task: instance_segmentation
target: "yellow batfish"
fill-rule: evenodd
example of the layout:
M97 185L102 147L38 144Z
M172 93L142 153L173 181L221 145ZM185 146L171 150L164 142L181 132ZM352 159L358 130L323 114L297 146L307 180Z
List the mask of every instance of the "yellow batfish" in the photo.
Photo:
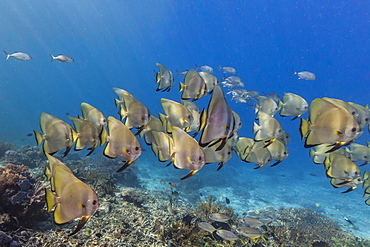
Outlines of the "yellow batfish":
M348 102L348 104L352 105L355 109L356 108L358 115L355 119L357 120L359 124L361 129L362 129L367 126L370 122L370 112L368 106L369 105L363 106L352 102Z
M48 159L48 165L45 169L44 175L45 175L48 181L50 181L51 189L54 193L56 189L55 188L55 167L58 166L68 172L72 173L72 171L63 163L59 160L50 155L46 154L46 155Z
M216 146L207 147L203 148L203 151L205 155L205 159L207 164L211 163L215 163L217 162L219 166L216 170L220 170L224 165L232 156L232 151L229 145L227 143L221 150L217 151L216 150Z
M153 151L158 158L159 161L164 162L169 160L173 157L171 157L173 149L173 140L170 136L163 132L152 131L153 139L154 137L154 142L152 142L152 146L151 146Z
M66 156L70 150L73 145L76 138L76 134L71 126L60 119L54 116L44 112L42 112L40 118L40 126L43 134L35 130L34 130L36 141L38 146L44 142L43 147L44 154L48 154L52 155L62 149L65 148L64 156Z
M87 103L83 102L82 104L81 102L81 109L83 118L91 123L98 129L101 141L100 145L104 145L106 141L107 131L106 133L107 120L106 118L98 109Z
M261 110L258 114L259 124L261 125L254 123L253 129L253 133L255 133L254 141L268 141L266 145L264 146L266 147L276 140L282 133L282 128L279 122L273 117L272 117L268 114L262 111Z
M99 207L99 200L97 194L91 188L76 177L75 177L71 171L66 169L60 165L56 165L57 161L47 154L49 161L49 170L52 177L52 183L54 183L54 193L50 190L46 188L46 200L48 213L54 208L54 221L58 224L63 224L68 222L77 218L81 218L76 228L69 236L76 234L86 223L91 216L96 212Z
M264 143L262 142L255 142L250 152L246 158L243 160L250 163L256 163L259 165L253 169L256 169L260 168L268 164L272 161L272 157L270 151L266 148Z
M188 100L181 100L181 102L185 107L191 111L193 110L198 112L199 114L200 112L200 110L198 106L195 102Z
M345 149L349 156L352 161L363 161L365 162L361 165L360 166L366 165L366 164L370 163L370 148L367 146L361 145L356 143L352 143L350 146L350 148L347 148ZM369 146L369 143L368 144Z
M143 138L144 138L145 141L147 145L152 145L153 140L154 142L154 138L152 132L152 131L163 132L165 131L165 129L161 121L157 118L153 116L151 116L151 118L148 123L143 129L139 136Z
M76 151L78 151L91 146L90 151L87 155L88 156L92 153L101 142L100 140L100 136L99 131L93 124L86 120L72 117L68 117L73 121L77 134L77 138L75 148Z
M149 110L140 102L133 97L130 93L123 89L113 88L120 100L115 100L117 108L120 105L120 110L119 115L120 113L121 120L125 119L125 125L130 129L136 127L140 130L135 134L138 135L149 122L151 116Z
M328 171L326 173L328 177L348 180L352 180L360 176L361 172L358 166L348 158L342 154L341 154L337 152L333 152L335 153L331 153L329 157L325 160L325 167Z
M160 70L159 72L156 72L156 82L158 85L158 89L157 87L156 91L162 91L162 92L166 91L166 92L170 91L173 85L174 81L173 75L171 71L169 70L164 66L162 64L156 63Z
M287 145L290 141L290 136L287 132L286 133L283 129L281 135L276 139L280 141L285 145Z
M138 140L135 136L129 129L126 125L125 125L119 120L109 115L108 120L108 127L109 135L107 138L108 143L105 148L103 154L109 158L113 158L120 157L125 160L124 164L121 168L116 171L119 172L126 168L141 155L142 151L141 146Z
M209 147L214 145L220 143L216 149L216 151L221 150L228 140L233 134L235 126L235 118L232 110L227 103L222 89L219 85L215 85L214 89L208 106L207 113L206 123L201 136L199 143L201 147Z
M314 163L319 164L324 164L325 159L328 157L329 157L330 153L326 152L332 149L332 146L329 146L326 144L321 144L312 148L311 148L309 153L310 157L314 157L313 158ZM332 152L338 152L344 155L346 155L346 151L343 149L338 149Z
M359 114L360 114L357 108L347 102L346 102L342 100L331 98L325 97L321 99L331 103L337 107L341 108L347 111L351 116L357 120L359 118Z
M332 186L336 188L341 188L348 187L350 188L345 191L341 193L346 193L351 191L355 189L362 184L363 184L363 181L361 177L358 177L352 180L349 180L336 178L332 178L330 182Z
M241 160L245 160L251 151L255 143L254 139L245 137L240 137L238 140L234 149Z
M271 154L271 159L273 159L277 160L273 165L272 163L271 167L278 165L282 161L287 158L289 154L287 149L285 145L281 142L278 140L276 140L270 145L266 147L269 151Z
M182 91L181 99L186 100L193 99L193 101L197 100L207 94L206 84L205 83L203 79L196 70L192 69L189 69L185 75L184 82L184 84L180 83L180 91Z
M187 132L190 132L195 131L195 132L192 136L194 137L204 128L206 115L205 109L201 110L203 111L201 113L200 110L198 106L192 101L186 100L181 100L182 104L191 112L193 119L193 120Z
M198 172L205 164L205 157L204 153L199 145L196 140L184 131L178 127L174 126L172 130L174 144L173 153L173 157L172 159L174 163L175 168L182 169L188 169L192 170L184 177L180 179L183 180L192 176Z
M162 98L161 101L162 107L166 115L166 116L160 113L159 115L163 125L166 126L166 131L169 133L173 132L172 131L172 127L178 127L184 130L188 130L190 127L193 121L193 117L190 111L189 111L187 107L186 107L180 103L168 99Z
M210 73L208 72L202 71L198 73L203 79L206 85L206 89L208 93L211 93L213 90L215 86L215 85L219 84L217 77Z
M357 122L349 112L343 108L320 99L316 99L311 103L309 121L301 118L301 123L300 130L302 138L306 137L305 144L306 148L315 146L321 144L332 144L334 147L326 152L334 151L342 146L351 142L360 135L361 131Z
M271 116L271 117L275 115L275 114L279 109L278 104L271 98L264 96L259 96L255 98L258 103L255 107L255 113L263 112L266 113ZM258 119L259 115L258 117L255 119Z
M294 120L304 114L308 109L308 105L307 101L300 96L292 93L285 93L283 99L283 101L279 101L279 105L278 106L281 110L280 112L280 116L286 117L287 116L296 116L291 120Z

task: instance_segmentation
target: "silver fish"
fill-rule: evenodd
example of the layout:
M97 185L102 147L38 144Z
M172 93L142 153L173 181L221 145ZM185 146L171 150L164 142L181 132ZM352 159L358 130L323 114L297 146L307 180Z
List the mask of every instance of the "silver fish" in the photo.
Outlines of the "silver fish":
M296 72L293 68L293 74L291 76L295 75L297 74L299 78L297 79L312 80L316 80L316 75L314 73L307 71Z
M59 61L61 63L70 63L74 61L75 60L71 57L66 55L59 55L55 57L53 55L49 54L51 57L51 62L55 60Z
M214 72L212 67L206 65L202 66L200 66L196 65L197 69L199 69L204 72L213 73Z
M219 66L219 70L223 70L224 73L232 74L236 74L237 72L235 68L231 67L225 67Z
M24 61L31 60L32 58L31 56L25 53L19 52L15 52L11 54L8 54L8 53L4 51L5 55L6 53L6 58L4 59L8 60L11 56L12 57L16 58L14 59L20 61Z

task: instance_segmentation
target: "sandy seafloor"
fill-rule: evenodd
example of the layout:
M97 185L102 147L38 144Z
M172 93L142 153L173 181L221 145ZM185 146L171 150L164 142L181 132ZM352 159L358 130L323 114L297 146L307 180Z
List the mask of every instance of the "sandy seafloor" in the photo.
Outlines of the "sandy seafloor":
M180 192L180 198L195 205L199 199L205 200L211 195L215 197L215 202L225 202L226 196L230 201L229 206L242 218L248 211L259 210L271 206L276 208L283 207L303 207L317 211L339 223L343 229L363 238L370 238L370 232L368 227L370 222L369 207L364 203L363 194L363 189L359 187L353 191L343 194L347 188L333 188L326 176L322 165L307 162L307 172L299 173L289 170L294 163L288 159L275 167L263 167L254 171L255 165L234 159L226 164L220 171L216 171L217 167L214 163L204 167L194 177L184 181L179 180L183 173L178 172L171 167L167 167L159 162L140 162L138 175L144 188L150 191L164 191L170 185L159 183L160 180L175 182L178 186L172 189ZM355 228L344 219L345 216L354 223ZM200 181L199 186L195 185Z

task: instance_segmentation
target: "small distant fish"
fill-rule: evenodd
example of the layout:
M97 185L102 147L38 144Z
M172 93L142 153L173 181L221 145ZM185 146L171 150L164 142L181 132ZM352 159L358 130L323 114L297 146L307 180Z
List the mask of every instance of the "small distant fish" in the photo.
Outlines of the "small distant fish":
M225 197L225 200L227 204L230 204L230 202L229 198Z
M211 233L217 230L214 226L209 223L205 222L200 222L198 225L198 227L206 231Z
M219 70L223 70L224 73L232 74L236 74L237 72L235 68L231 67L225 67L219 66Z
M163 179L161 180L160 181L161 184L165 184L165 182Z
M236 229L237 233L238 233L246 237L253 238L257 237L262 236L262 232L254 228L241 226Z
M6 58L4 59L8 60L11 56L12 57L16 58L14 59L20 61L24 61L31 60L32 58L31 56L25 53L20 52L16 52L11 54L8 54L8 53L4 51L5 55L6 53Z
M55 57L53 55L49 54L51 57L51 62L55 60L59 61L61 63L70 63L74 61L74 59L73 58L66 55L59 55Z
M225 222L229 220L231 218L223 214L219 213L213 213L209 215L209 218L212 220L219 222Z
M183 75L185 75L187 72L187 70L183 71L183 72L176 70L177 74L176 76Z
M247 99L244 98L239 96L233 96L232 99L233 100L237 103L247 103L248 102Z
M173 187L177 187L177 185L175 183L171 182L168 183Z
M29 133L25 136L31 137L29 136L33 136L33 134L32 133Z
M297 74L299 78L297 79L312 80L316 80L316 75L314 73L307 71L296 72L293 68L293 74L291 76L295 75Z
M197 69L199 69L203 71L204 72L213 73L214 72L212 67L206 65L202 66L200 66L196 65Z
M172 191L172 196L176 196L175 197L179 196L179 192L175 191Z
M66 116L70 115L67 111L65 114L66 115L68 115Z
M232 241L234 241L239 239L241 239L232 232L227 230L219 229L221 230L217 230L216 234L225 240Z
M241 221L245 224L251 227L260 227L264 225L264 223L258 219L257 218L249 217L244 217L246 218L242 218Z

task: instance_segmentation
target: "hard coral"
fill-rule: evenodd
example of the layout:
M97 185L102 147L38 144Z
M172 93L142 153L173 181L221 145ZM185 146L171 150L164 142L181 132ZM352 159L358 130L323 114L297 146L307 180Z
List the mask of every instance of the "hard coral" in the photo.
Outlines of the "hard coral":
M140 194L134 190L132 189L126 189L122 190L120 195L125 201L130 202L134 204L139 207L141 207L144 200Z
M6 230L15 229L21 225L27 226L42 218L43 211L42 209L44 205L44 187L42 183L33 178L27 171L29 167L11 164L7 164L6 166L0 169L0 192L2 196L0 198L0 218L7 218L1 217L6 215L10 217L11 221L0 221L0 230Z
M24 166L25 165L19 166L16 165L8 163L4 168L0 168L0 193L3 194L10 189L17 189L19 180L22 180L27 178L22 174L28 170L28 167Z

